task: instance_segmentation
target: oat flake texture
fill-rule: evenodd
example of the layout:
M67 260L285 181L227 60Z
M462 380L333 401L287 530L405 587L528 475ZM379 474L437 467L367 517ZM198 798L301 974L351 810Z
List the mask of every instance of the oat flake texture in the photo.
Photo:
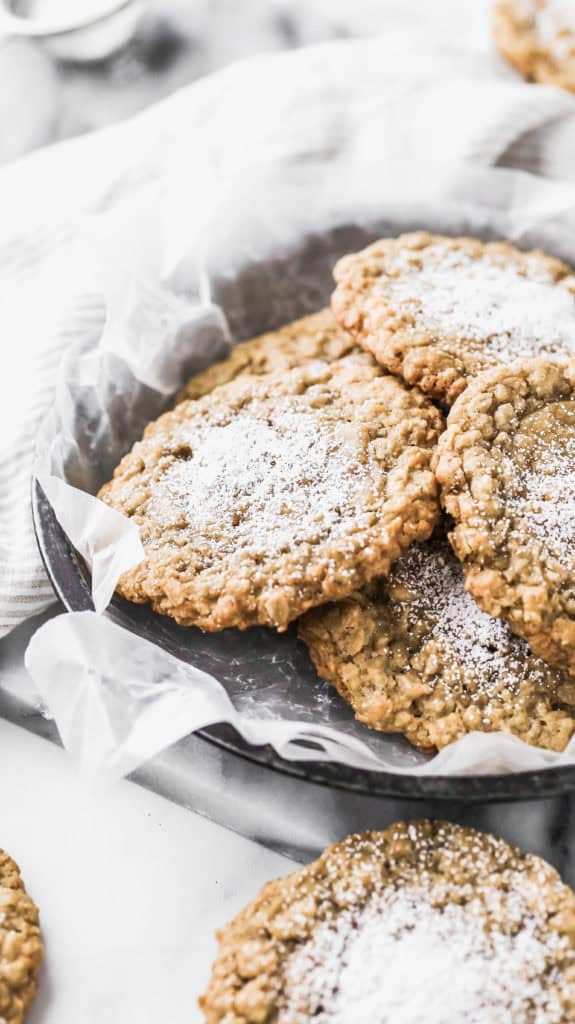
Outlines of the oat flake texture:
M476 373L498 363L508 363L517 358L547 355L560 358L575 354L575 278L567 266L539 252L524 253L505 242L485 243L469 238L450 238L418 232L376 242L362 252L340 259L334 273L337 285L332 301L335 317L384 367L450 405Z
M503 56L525 77L537 82L553 84L575 92L575 8L571 0L497 0L493 9L493 30L495 42Z
M391 562L412 542L429 536L438 517L437 485L430 467L432 452L442 428L442 416L420 392L407 389L361 352L330 364L317 361L283 372L236 380L195 401L183 402L146 429L144 437L124 459L99 497L138 523L147 560L123 576L118 589L128 599L146 603L184 625L196 625L208 630L264 624L282 629L307 608L347 594L374 575L388 572Z
M233 347L228 357L191 378L178 397L178 401L203 397L215 388L245 375L259 376L281 370L287 370L317 359L330 363L358 349L349 334L341 329L336 322L330 309L324 309L291 323L275 331L271 331Z
M526 642L512 633L507 623L484 612L466 591L463 569L441 532L433 540L412 547L395 563L387 579L376 581L344 601L310 611L300 622L299 632L321 677L332 683L343 698L350 703L359 719L371 728L404 734L410 742L426 751L439 750L472 731L506 731L531 744L561 752L575 731L575 683L564 673L534 655Z
M533 855L522 855L499 839L446 823L424 822L397 824L382 832L353 836L327 849L320 859L298 873L265 886L259 897L219 934L220 949L202 1005L208 1024L442 1024L566 1024L575 1016L575 897L549 865Z
M23 1024L36 993L37 975L43 959L44 951L39 927L38 910L26 892L17 865L4 851L0 849L0 1024Z
M506 620L514 632L526 639L535 653L575 677L575 528L573 516L575 505L575 359L561 364L543 359L523 360L480 375L454 405L438 447L436 466L443 505L455 522L450 540L463 565L468 590L486 612Z
M509 498L510 508L520 521L528 520L530 529L539 544L548 546L562 567L569 571L573 569L575 545L575 430L571 437L563 437L554 443L544 438L534 438L532 445L533 462L530 468L518 473L511 460L507 458L506 469L509 477L518 476L518 492ZM571 418L575 429L575 408Z

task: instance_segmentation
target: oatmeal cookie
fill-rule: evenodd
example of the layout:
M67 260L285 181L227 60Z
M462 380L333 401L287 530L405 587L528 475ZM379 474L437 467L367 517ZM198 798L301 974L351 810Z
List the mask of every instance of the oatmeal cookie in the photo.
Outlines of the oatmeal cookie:
M447 429L439 444L436 469L445 507L456 523L451 538L454 550L463 563L468 590L487 613L507 620L515 633L526 638L535 653L575 676L575 359L563 364L540 359L524 360L480 375L451 409Z
M183 402L148 427L143 438L123 460L99 497L137 523L147 557L120 579L119 592L131 601L150 602L156 611L172 616L178 623L213 631L232 626L243 628L258 624L284 629L291 620L314 605L345 596L374 576L382 574L410 543L430 536L439 513L431 456L442 426L442 416L424 396L383 372L371 358L360 352L330 364L315 362L288 371L237 380L196 401Z
M388 578L375 581L346 600L310 611L300 622L299 631L320 676L329 681L353 708L358 719L372 729L403 733L412 744L426 751L438 750L472 731L507 731L529 743L557 751L563 750L575 730L575 681L532 654L526 642L512 634L507 624L484 613L465 590L463 571L443 534L425 544L413 546L394 564Z
M575 277L566 265L538 251L524 253L505 242L484 243L473 238L450 238L418 232L376 242L364 251L341 259L333 272L337 283L331 302L338 322L387 369L449 406L465 388L470 377L493 365L512 362L515 358L543 355L565 357L575 354Z
M482 1024L507 1021L528 1024L566 1024L575 1017L575 894L563 883L554 868L536 856L519 852L500 839L448 823L424 821L393 825L385 831L353 835L327 849L319 859L301 871L267 885L256 899L219 933L219 951L206 995L199 1001L208 1024L416 1024Z
M575 8L571 0L497 0L493 10L493 34L496 45L503 57L515 67L525 78L539 83L555 85L575 92Z
M43 957L43 946L40 933L38 911L35 905L26 892L17 865L4 851L0 849L0 1023L5 1024L22 1024L36 993L37 976Z
M319 312L296 321L276 331L270 332L234 347L227 358L191 378L178 397L178 401L200 398L217 387L245 375L260 376L267 373L290 369L316 359L330 363L358 349L356 343L336 322L330 309L324 309Z

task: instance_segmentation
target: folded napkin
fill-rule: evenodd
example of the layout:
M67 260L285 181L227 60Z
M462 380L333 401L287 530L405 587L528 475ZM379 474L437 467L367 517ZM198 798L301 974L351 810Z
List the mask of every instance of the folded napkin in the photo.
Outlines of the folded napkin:
M0 326L4 352L0 391L0 637L54 599L35 541L30 506L31 473L38 432L57 387L65 387L64 353L71 342L103 331L106 317L105 301L86 244L89 220L121 217L124 205L139 194L151 205L166 193L171 174L191 172L190 208L182 216L190 224L206 204L217 204L223 183L263 160L273 160L282 174L311 159L335 165L340 157L417 161L423 180L429 160L511 166L574 180L575 98L552 88L526 85L500 68L494 57L472 49L456 50L451 33L420 37L400 29L368 41L326 44L284 54L254 58L204 79L126 123L38 153L0 172ZM192 173L199 163L218 172L199 176ZM259 212L272 226L274 210Z

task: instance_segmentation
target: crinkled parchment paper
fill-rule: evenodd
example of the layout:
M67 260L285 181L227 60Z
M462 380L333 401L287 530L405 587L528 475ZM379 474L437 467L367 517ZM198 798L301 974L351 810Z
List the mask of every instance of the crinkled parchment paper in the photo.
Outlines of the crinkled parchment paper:
M534 748L503 734L472 734L433 757L424 757L400 737L373 733L354 721L350 710L327 685L317 679L293 627L282 636L263 629L208 634L180 628L151 612L110 603L118 575L141 559L142 548L134 525L92 497L148 423L167 407L189 374L223 356L230 345L320 308L330 300L332 263L378 236L417 228L509 239L524 247L540 246L575 264L575 186L542 181L513 171L358 163L351 153L332 166L326 158L309 164L248 166L231 180L219 179L217 166L179 167L161 191L152 191L113 216L87 226L86 251L94 263L94 280L106 310L101 329L79 339L63 364L56 402L41 432L36 473L67 535L91 568L95 611L63 615L42 626L30 644L26 661L43 701L55 719L65 745L89 771L125 774L182 736L213 722L230 722L250 743L271 743L285 758L335 760L351 766L418 774L465 774L524 770L575 762L575 742L561 755Z

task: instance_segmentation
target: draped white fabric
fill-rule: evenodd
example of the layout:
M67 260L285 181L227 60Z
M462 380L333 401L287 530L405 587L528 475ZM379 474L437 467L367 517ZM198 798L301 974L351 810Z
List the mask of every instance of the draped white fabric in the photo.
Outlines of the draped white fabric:
M71 341L103 329L106 310L83 242L87 216L120 216L124 202L145 191L153 202L164 193L171 174L207 155L223 177L232 176L257 159L276 160L280 170L321 153L336 161L338 153L356 151L359 159L375 151L380 158L420 161L423 175L428 160L511 166L558 179L575 179L575 97L551 88L527 85L505 69L481 37L475 40L454 21L455 4L437 1L435 30L417 36L391 20L389 33L367 41L326 44L285 54L253 58L188 87L134 119L98 133L42 151L0 171L0 335L4 357L0 385L0 637L54 599L34 538L30 504L31 474L38 429L54 395L62 356ZM190 196L190 210L201 210L203 196Z

